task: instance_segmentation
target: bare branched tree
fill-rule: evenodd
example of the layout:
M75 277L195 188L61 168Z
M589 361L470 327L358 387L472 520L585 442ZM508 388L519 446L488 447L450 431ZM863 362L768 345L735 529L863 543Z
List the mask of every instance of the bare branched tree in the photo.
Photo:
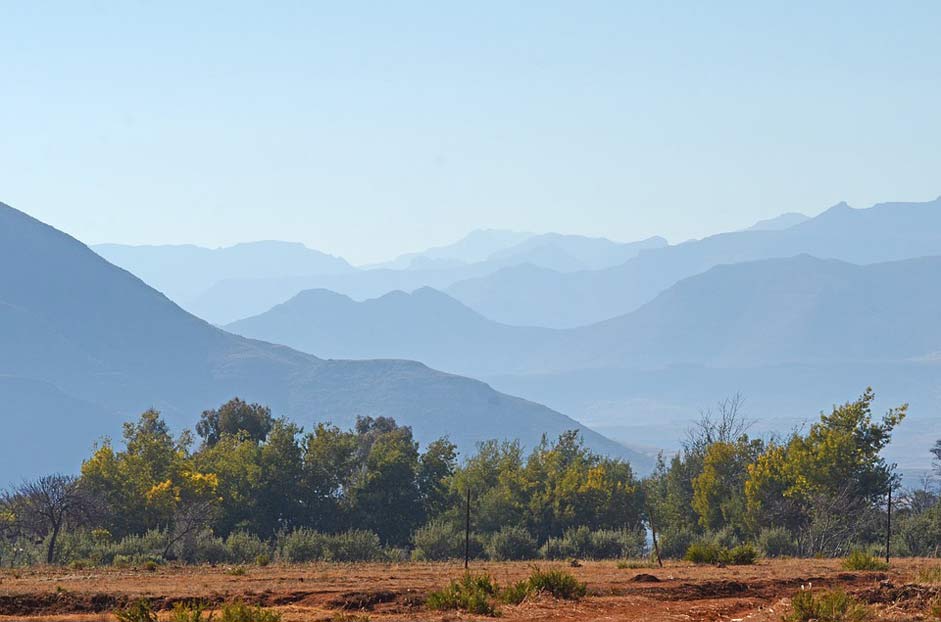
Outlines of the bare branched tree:
M46 563L54 563L57 542L60 535L65 528L70 526L74 527L88 520L92 513L93 504L88 496L84 494L76 477L59 474L53 474L23 483L4 493L0 504L5 508L11 527L15 532L29 535L38 539L48 539L46 555Z
M743 414L744 398L739 392L717 403L715 412L711 410L700 411L700 419L687 432L687 437L682 446L687 453L697 453L703 451L710 445L717 442L734 442L744 435L753 424L753 421L746 419Z

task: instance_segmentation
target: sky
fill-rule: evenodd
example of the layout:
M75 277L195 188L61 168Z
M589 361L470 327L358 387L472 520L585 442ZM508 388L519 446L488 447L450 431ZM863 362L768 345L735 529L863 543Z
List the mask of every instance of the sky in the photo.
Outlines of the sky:
M108 2L42 0L0 5L0 199L89 243L196 243L210 247L260 239L291 240L364 264L455 240L476 227L576 233L627 241L659 234L675 242L745 226L790 210L813 215L844 199L856 208L893 200L931 200L941 194L941 2L915 2L570 2Z

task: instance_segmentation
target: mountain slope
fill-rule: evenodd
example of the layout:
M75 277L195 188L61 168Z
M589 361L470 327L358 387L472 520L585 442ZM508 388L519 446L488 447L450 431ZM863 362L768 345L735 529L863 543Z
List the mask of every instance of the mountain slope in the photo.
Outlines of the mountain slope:
M545 433L552 435L571 427L582 429L588 446L609 454L631 456L631 452L558 413L534 403L498 393L481 382L435 371L411 361L327 361L283 347L233 336L189 314L131 274L106 262L78 241L7 206L0 203L0 265L13 267L0 270L0 308L4 345L0 352L0 402L16 405L4 417L17 421L17 434L0 434L0 469L8 478L45 468L43 455L28 450L39 442L73 469L89 449L88 442L101 434L117 432L113 423L152 406L162 410L173 425L192 425L199 412L235 395L269 404L278 415L287 415L307 426L328 419L340 425L348 425L359 415L389 415L412 427L421 442L446 434L468 452L476 441L488 438L517 438L531 446Z
M591 324L632 311L683 278L701 273L716 265L803 254L864 264L941 254L941 203L940 199L924 203L885 203L866 209L856 209L840 204L807 221L783 230L745 231L726 233L669 247L645 251L621 265L603 270L585 271L566 274L544 271L536 277L524 266L510 267L492 274L459 282L447 288L446 292L487 317L508 324L563 328Z
M547 329L510 327L490 321L447 295L430 288L421 288L410 294L396 290L379 298L359 302L327 290L308 290L262 314L227 325L225 329L241 335L289 345L300 350L337 358L404 358L420 360L436 368L450 371L460 369L462 374L475 375L528 370L526 362L537 356L539 351L555 339L555 331Z

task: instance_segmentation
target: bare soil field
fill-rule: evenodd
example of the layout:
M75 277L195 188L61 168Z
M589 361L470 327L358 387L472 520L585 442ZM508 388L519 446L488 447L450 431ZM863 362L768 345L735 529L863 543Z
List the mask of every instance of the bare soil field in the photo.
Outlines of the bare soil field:
M140 598L148 598L164 620L175 602L197 600L213 604L239 600L280 610L285 622L360 620L382 621L487 619L466 613L430 611L422 605L426 594L463 575L462 565L442 563L407 563L399 564L316 564L289 566L245 567L244 574L230 566L161 567L156 570L42 568L0 571L0 620L113 621L112 610ZM939 566L939 560L899 559L886 572L848 572L841 569L839 560L763 560L752 566L719 567L669 563L663 568L619 569L615 562L584 562L579 568L560 563L539 562L539 568L564 568L587 584L588 596L577 601L563 601L541 596L518 605L499 605L499 619L535 621L617 620L750 621L780 620L789 608L790 597L804 585L819 589L839 587L872 606L874 619L900 621L928 619L929 604L941 594L941 585L918 584L915 576L920 568ZM472 573L488 573L502 586L528 577L533 563L477 563L471 564Z

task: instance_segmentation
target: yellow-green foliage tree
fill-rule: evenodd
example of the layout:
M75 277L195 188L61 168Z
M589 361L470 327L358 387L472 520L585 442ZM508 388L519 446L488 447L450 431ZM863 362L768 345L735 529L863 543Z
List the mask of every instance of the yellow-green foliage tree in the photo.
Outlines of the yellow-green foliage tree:
M138 421L125 423L123 436L125 447L124 451L116 451L107 439L82 466L82 484L90 493L95 495L107 505L112 518L108 527L112 533L119 536L155 528L171 528L181 512L195 504L211 503L218 498L218 478L215 474L198 471L189 452L190 438L186 433L175 441L158 411L150 410L141 415Z
M799 529L807 524L817 499L843 499L845 503L874 503L886 493L892 477L891 469L879 455L890 441L892 431L905 417L907 405L891 409L878 421L873 420L871 408L875 396L871 388L856 400L834 408L830 414L822 414L819 421L812 425L806 435L794 434L785 443L773 445L749 466L745 492L749 521L755 528L782 524L793 529Z
M692 480L693 490L692 507L698 513L700 526L708 530L718 530L729 526L740 535L744 533L746 508L744 491L749 465L759 458L763 449L763 443L743 436L735 442L724 441L714 442L707 447L703 458L702 471Z

